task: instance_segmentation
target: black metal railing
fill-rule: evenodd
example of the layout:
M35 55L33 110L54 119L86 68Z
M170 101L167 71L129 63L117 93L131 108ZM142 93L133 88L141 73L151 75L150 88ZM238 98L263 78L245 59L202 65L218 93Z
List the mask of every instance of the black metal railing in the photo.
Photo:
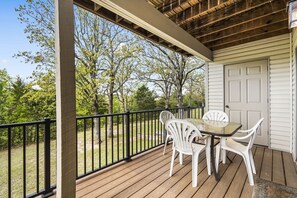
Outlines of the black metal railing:
M149 150L164 144L164 129L159 120L159 113L165 109L152 110L120 113L116 114L101 115L78 117L76 123L77 132L76 140L77 148L76 152L77 160L76 164L77 168L77 179L81 178L115 164L124 161L130 161L132 157ZM52 194L55 188L56 178L56 121L47 118L42 121L26 123L21 123L0 125L0 156L1 160L0 167L0 192L2 197L34 197L40 195L46 197ZM177 118L201 118L204 113L204 107L187 107L183 108L178 108L166 109L174 113Z

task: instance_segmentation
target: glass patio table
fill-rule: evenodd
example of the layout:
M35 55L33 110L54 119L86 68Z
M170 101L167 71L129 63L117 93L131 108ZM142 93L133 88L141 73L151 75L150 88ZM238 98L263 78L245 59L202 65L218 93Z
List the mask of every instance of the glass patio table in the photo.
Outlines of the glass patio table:
M193 119L185 119L195 125L200 131L202 134L211 136L211 146L210 144L211 152L211 162L216 181L219 181L219 177L218 170L217 171L215 167L214 150L214 141L215 137L229 137L235 134L242 126L240 123L229 122L215 121L211 120Z

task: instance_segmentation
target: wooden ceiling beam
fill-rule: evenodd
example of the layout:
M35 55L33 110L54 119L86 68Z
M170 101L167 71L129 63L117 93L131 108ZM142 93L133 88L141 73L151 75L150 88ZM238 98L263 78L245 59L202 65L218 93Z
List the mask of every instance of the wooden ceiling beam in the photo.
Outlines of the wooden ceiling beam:
M192 9L190 8L196 5L201 2L203 1L201 0L181 0L181 1L176 3L176 4L171 7L173 8L168 7L165 9L159 9L165 16L170 17L174 16L175 15L188 9Z
M192 6L186 9L176 17L177 23L178 25L182 25L188 23L192 21L200 18L204 16L215 12L226 7L234 4L238 2L242 2L242 0L229 0L224 2L222 1L214 0L216 1L210 0L208 1L199 1L199 4L195 6ZM173 20L174 17L172 15L171 19Z
M270 24L258 25L260 26L245 29L242 31L235 32L230 34L227 34L223 36L219 37L212 37L214 38L203 42L202 40L202 43L206 45L210 45L210 47L213 43L217 44L219 43L223 43L235 40L246 37L246 35L250 36L251 35L255 35L267 32L270 32L282 28L288 24L288 20L286 19L281 19L281 20L274 22Z
M237 22L233 24L230 25L229 23L227 24L223 24L220 26L216 26L216 28L207 28L201 29L193 34L196 35L195 38L199 39L207 36L213 36L218 33L229 29L234 28L236 29L240 26L249 23L253 23L254 21L263 20L270 21L272 16L274 19L274 16L278 17L281 14L287 14L285 7L284 9L278 10L274 12L266 14L261 14L260 16L247 18L244 20L238 23Z
M238 12L236 12L232 6L225 11L222 12L222 10L219 12L213 13L209 15L207 15L202 19L200 19L196 21L191 24L194 28L186 30L192 34L200 30L210 28L210 31L214 31L217 30L236 24L246 21L250 19L258 17L286 8L286 3L282 1L276 0L270 0L263 2L259 4L259 0L254 1L252 2L257 2L257 5L242 10Z
M159 40L161 39L157 36L138 26L139 27L135 29L136 25L132 23L128 23L127 21L123 20L124 18L117 15L108 10L103 7L100 7L100 9L95 9L96 5L96 3L95 3L90 0L74 0L74 4L87 10L107 20L112 22L141 36L151 41L159 44L163 46L164 47L168 48L169 43L168 43L164 40ZM183 50L178 51L184 55L188 55L190 53L188 53ZM150 35L149 37L146 35Z
M121 16L121 17L125 18L124 22L128 22L142 27L133 30L136 31L145 29L147 32L151 32L169 42L193 55L197 56L205 60L212 60L212 52L206 47L196 39L183 29L179 27L172 21L165 16L144 0L141 1L137 0L131 0L127 1L121 0L91 0L93 1L111 12ZM148 34L146 32L145 36Z
M209 45L210 48L214 50L220 49L237 45L253 41L271 37L274 36L281 35L279 34L284 34L289 32L289 29L286 27L281 27L281 28L273 30L272 30L269 32L263 32L256 34L246 34L246 36L231 40L227 42L214 43L211 45Z
M243 33L244 32L249 32L249 31L261 28L265 28L276 24L280 26L286 26L288 23L288 19L285 13L284 14L284 15L275 14L264 18L262 18L245 23L239 24L241 25L234 26L218 32L210 34L211 35L203 36L198 38L199 41L205 44L206 43L212 42L218 40L224 39L234 35Z
M159 44L164 47L178 52L186 56L191 56L193 55L188 52L186 52L186 51L175 46L173 47L169 47L170 43L163 39L137 25L126 20L122 17L110 11L103 7L99 7L101 8L96 11L95 6L96 2L95 4L92 0L74 0L74 4L87 10L107 20L112 22L141 36L151 41Z

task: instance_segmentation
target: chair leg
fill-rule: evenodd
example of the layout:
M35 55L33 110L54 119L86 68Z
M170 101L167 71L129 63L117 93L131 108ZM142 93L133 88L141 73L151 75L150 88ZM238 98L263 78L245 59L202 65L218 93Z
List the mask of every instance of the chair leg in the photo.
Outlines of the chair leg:
M171 177L173 173L173 168L175 156L175 151L177 150L173 149L172 155L170 168L170 172L169 176Z
M221 152L221 159L223 164L227 163L226 162L226 150L222 149ZM220 140L220 144L223 145L225 145L225 138L222 137Z
M207 139L206 150L206 155L207 165L207 169L208 175L211 175L211 168L210 157L211 159L210 152L210 138Z
M221 155L223 165L224 164L226 164L226 150L222 149L222 152L221 150L222 154Z
M246 167L249 180L250 185L253 186L254 184L253 176L252 171L251 164L249 159L249 155L248 153L244 153L242 156L244 160Z
M254 162L253 155L251 150L249 150L249 157L251 165L251 167L254 175L255 173L256 175L256 171Z
M198 178L198 163L199 153L193 153L192 160L192 185L193 187L197 187L198 180L197 176Z
M216 170L218 170L218 166L220 161L220 156L221 146L219 143L216 147L216 157L215 162L216 160L215 164L216 162L215 166Z
M180 151L179 156L180 163L182 166L183 162L183 155Z
M166 148L168 141L169 138L167 134L166 136L165 143L163 153L163 155L166 154Z

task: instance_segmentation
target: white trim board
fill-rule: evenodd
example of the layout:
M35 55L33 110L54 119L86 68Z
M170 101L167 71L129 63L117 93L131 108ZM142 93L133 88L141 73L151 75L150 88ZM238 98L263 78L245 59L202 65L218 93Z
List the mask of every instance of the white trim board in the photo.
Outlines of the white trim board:
M91 0L103 7L145 29L165 40L188 52L193 55L201 58L207 61L212 61L212 51L205 46L200 42L161 13L150 4L144 0Z

